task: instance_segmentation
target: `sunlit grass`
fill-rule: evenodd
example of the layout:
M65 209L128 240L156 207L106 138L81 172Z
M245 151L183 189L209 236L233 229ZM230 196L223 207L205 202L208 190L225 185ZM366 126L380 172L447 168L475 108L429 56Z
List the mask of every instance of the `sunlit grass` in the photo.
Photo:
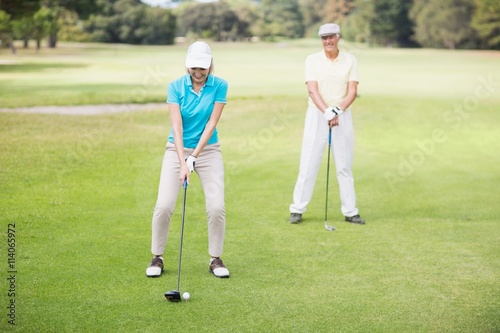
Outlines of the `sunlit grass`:
M32 49L24 50L20 48L17 56L10 54L8 50L1 50L0 60L8 60L14 63L0 65L0 100L3 107L44 105L86 104L116 103L130 103L161 102L165 100L166 87L169 82L184 73L184 58L188 44L169 46L142 46L60 43L57 49L43 49L37 53ZM364 95L462 98L474 94L477 87L489 81L488 87L494 90L497 84L496 79L499 57L498 52L486 51L457 51L414 49L375 49L345 42L341 48L355 54L359 61L360 73L359 95ZM305 56L321 50L321 44L315 39L277 43L211 43L214 57L215 73L229 81L231 98L253 98L265 96L302 96L305 90L303 68Z

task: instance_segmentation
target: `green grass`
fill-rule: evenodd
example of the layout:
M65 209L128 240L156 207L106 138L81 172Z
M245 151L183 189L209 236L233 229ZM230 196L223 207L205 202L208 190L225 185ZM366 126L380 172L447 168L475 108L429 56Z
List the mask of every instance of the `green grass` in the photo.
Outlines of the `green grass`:
M187 45L163 46L145 46L82 44L63 44L57 49L41 49L38 53L33 49L23 50L19 44L19 53L14 56L4 49L0 51L0 63L6 60L12 63L0 65L0 95L1 107L48 105L123 103L139 103L164 101L167 83L184 73L184 59ZM451 51L420 49L373 49L354 44L344 43L343 47L357 56L360 64L360 81L359 92L361 96L391 96L461 98L472 93L482 79L492 76L498 97L498 51ZM302 40L285 43L269 44L213 43L212 47L214 55L215 73L229 81L231 98L254 98L298 95L303 96L305 90L303 68L305 56L321 49L316 40Z
M165 256L167 273L159 279L148 279L143 275L150 258L150 225L165 141L168 134L168 114L165 108L141 112L92 116L76 116L0 113L0 219L2 227L1 314L0 331L41 332L498 332L500 328L500 238L498 198L500 125L498 83L492 84L490 97L475 94L481 79L491 74L497 82L498 53L354 48L363 72L359 98L355 103L356 154L354 168L359 208L368 223L362 227L341 222L336 179L331 178L329 222L338 228L333 234L323 229L326 164L325 157L312 201L301 225L288 225L288 211L298 167L306 98L302 75L303 57L319 47L308 40L285 44L215 44L217 74L230 80L230 100L218 125L226 168L227 239L223 258L231 272L231 279L216 279L208 273L207 236L203 193L195 175L188 189L181 289L190 292L193 298L186 304L167 303L162 294L176 286L180 215L180 199ZM112 47L69 44L58 50L19 54L17 69L0 67L0 98L3 106L59 105L114 102L142 86L146 66L168 66L175 75L182 73L183 47ZM16 328L8 324L7 224L16 223ZM169 75L165 75L144 100L162 102ZM476 97L478 104L461 113L454 113L455 105L462 106ZM30 94L35 93L45 96L37 100ZM46 86L34 88L38 82L47 82ZM0 52L0 59L14 57Z

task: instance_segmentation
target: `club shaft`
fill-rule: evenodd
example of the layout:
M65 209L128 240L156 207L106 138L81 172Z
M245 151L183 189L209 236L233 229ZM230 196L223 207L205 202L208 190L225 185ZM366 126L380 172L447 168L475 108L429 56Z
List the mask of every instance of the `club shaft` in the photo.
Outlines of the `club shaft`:
M181 266L182 258L183 238L184 231L185 211L186 202L187 186L187 180L184 180L184 187L183 185L184 191L183 197L182 214L181 221L180 242L179 256L178 267L178 272L177 287L177 291L181 292L180 291L180 284Z
M327 224L328 218L328 202L329 182L329 175L330 165L331 145L331 128L329 128L328 141L328 153L327 171L326 182L326 190L325 209L325 225Z

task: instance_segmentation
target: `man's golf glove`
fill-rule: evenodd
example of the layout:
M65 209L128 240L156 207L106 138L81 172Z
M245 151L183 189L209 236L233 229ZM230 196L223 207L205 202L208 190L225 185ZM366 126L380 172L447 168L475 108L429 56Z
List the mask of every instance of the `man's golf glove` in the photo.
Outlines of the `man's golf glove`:
M188 168L191 173L194 171L195 163L197 159L195 156L191 155L189 155L185 160Z
M328 121L330 121L336 117L344 112L340 107L335 106L335 107L328 108L324 110L324 118Z

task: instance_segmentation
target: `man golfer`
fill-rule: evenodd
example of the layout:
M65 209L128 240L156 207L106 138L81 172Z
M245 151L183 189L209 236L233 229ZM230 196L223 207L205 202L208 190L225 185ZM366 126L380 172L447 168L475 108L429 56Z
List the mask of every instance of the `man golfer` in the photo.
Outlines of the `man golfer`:
M302 222L302 216L311 200L323 153L328 142L329 128L331 128L331 147L334 159L341 200L341 212L345 217L345 221L358 224L366 223L360 216L356 204L356 199L353 175L351 170L354 150L354 141L351 106L357 96L358 74L357 59L349 53L339 50L338 45L340 38L340 27L336 24L329 23L321 26L318 33L323 45L323 50L308 56L305 62L305 80L309 96L304 129L299 171L293 194L293 202L289 207L290 213L289 222L294 224Z

